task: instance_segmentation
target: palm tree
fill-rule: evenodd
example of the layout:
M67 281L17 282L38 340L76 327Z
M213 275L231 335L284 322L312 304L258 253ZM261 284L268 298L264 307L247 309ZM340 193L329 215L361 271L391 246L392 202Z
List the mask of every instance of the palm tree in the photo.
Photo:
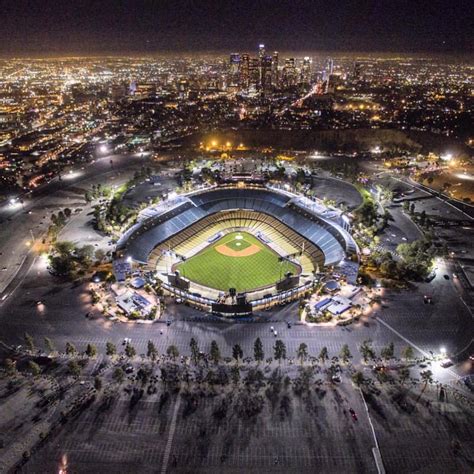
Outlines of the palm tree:
M158 351L154 343L150 340L149 339L147 346L147 357L151 359L154 362L156 359L158 355Z
M113 379L119 384L121 384L123 381L125 377L125 374L122 368L120 367L118 367L114 370L113 375Z
M356 386L360 387L365 381L363 374L359 370L352 375L352 381Z
M91 344L88 344L85 352L88 357L95 357L97 353L97 349L95 345Z
M49 337L44 337L44 339L45 345L48 351L49 352L51 353L55 351L55 349L54 345L52 341Z
M301 365L303 365L304 361L308 356L308 351L307 344L305 343L301 343L298 348L297 351L297 356L300 360Z
M134 347L131 344L127 343L125 347L125 353L128 358L132 358L136 355L136 351Z
M403 386L406 381L409 377L410 376L410 372L408 368L407 367L403 367L399 370L399 374L400 384Z
M197 342L194 338L191 338L190 342L191 356L194 363L196 365L199 357L199 348Z
M282 359L286 359L286 347L283 341L279 339L275 341L274 350L274 357L279 363L280 364Z
M167 349L167 355L171 357L174 361L178 356L179 358L179 352L178 348L174 345L170 345Z
M406 360L412 360L414 356L414 352L411 346L406 346L402 351L402 357Z
M259 337L255 340L254 347L254 359L259 363L264 360L264 356L263 345L261 340Z
M329 359L328 350L326 346L324 346L321 350L318 358L323 364Z
M25 332L24 337L25 343L29 351L33 352L35 349L35 345L34 340L32 336Z
M214 339L213 341L211 341L210 353L210 357L214 362L216 364L218 363L221 357L220 351L217 343Z
M431 370L425 370L420 373L421 380L424 382L424 385L422 389L421 394L423 394L429 384L433 383L433 374Z
M369 359L375 359L375 353L372 347L372 341L370 340L364 340L359 349L363 358L364 362L367 363Z
M232 352L233 357L236 361L237 365L241 359L243 358L243 352L239 344L235 344L233 347Z
M344 344L341 349L340 354L341 360L342 358L343 363L347 364L352 357L352 355L347 344Z
M106 343L106 355L108 356L112 356L116 354L117 350L116 351L116 346L111 342L110 341Z
M388 346L382 348L381 353L381 357L386 361L393 358L394 354L394 345L392 341L391 343L387 345Z
M73 355L77 353L77 351L75 347L72 343L68 342L66 342L66 345L65 350L67 355Z

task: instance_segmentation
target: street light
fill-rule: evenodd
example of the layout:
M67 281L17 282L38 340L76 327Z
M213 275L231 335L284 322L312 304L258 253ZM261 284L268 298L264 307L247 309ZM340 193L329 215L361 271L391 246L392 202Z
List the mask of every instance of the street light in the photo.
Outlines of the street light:
M100 153L105 154L108 152L108 148L106 144L102 144L99 148Z

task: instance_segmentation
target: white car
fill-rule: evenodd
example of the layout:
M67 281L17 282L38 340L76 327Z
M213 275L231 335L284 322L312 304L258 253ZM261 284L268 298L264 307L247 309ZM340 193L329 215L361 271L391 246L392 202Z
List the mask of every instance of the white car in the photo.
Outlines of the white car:
M454 365L453 361L451 359L447 358L443 360L442 360L440 364L441 367L444 368L448 368Z

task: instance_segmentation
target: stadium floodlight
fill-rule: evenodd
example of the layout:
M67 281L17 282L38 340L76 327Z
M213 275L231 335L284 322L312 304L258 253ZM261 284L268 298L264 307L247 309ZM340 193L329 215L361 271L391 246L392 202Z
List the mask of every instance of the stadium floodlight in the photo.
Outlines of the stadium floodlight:
M100 144L99 150L101 154L106 154L109 150L108 151L108 146L106 144L102 144L101 146Z

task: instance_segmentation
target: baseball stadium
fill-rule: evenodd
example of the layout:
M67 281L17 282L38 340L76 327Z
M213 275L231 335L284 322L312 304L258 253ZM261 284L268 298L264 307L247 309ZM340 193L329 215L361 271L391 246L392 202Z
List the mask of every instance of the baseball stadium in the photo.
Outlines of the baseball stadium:
M319 201L288 190L283 186L272 186L266 183L250 183L239 181L200 189L186 194L169 195L167 199L142 211L137 222L120 239L117 246L116 259L132 261L161 282L163 289L179 298L207 311L236 314L247 313L255 309L289 301L298 297L314 285L316 278L329 267L349 276L357 273L358 248L350 233L349 219L338 209L325 206Z

